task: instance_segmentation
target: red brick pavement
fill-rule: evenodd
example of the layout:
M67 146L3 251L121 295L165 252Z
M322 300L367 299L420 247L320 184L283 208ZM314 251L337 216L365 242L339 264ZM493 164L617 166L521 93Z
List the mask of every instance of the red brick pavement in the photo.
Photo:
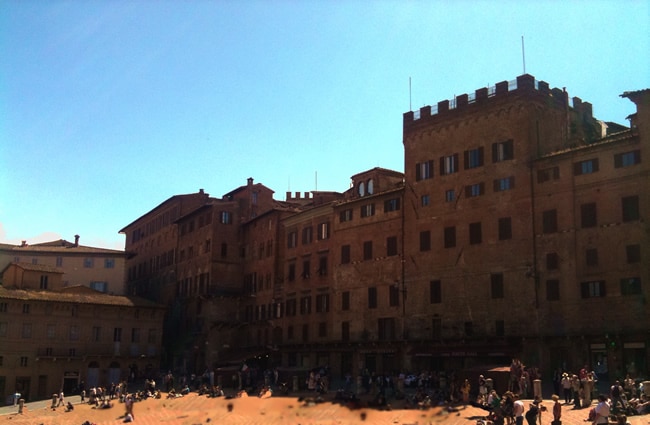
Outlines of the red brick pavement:
M383 425L427 425L444 423L444 425L472 425L486 414L484 410L470 406L451 412L447 412L440 408L425 410L401 409L397 403L391 411L380 411L370 408L351 409L328 401L312 405L294 398L276 397L264 400L253 397L229 400L221 398L210 398L191 394L188 396L175 399L146 400L135 404L134 409L135 418L134 425L180 425L211 424L246 425L342 425L362 424ZM86 405L78 405L73 412L65 413L60 411L54 412L47 409L27 412L22 415L15 414L0 416L0 425L79 425L86 420L94 421L98 425L122 425L123 404L116 403L114 409L95 410ZM590 425L585 422L589 409L574 410L571 405L563 405L562 425ZM650 415L629 417L630 425L646 425L650 423ZM550 425L553 415L548 411L542 415L542 425ZM553 402L547 399L544 403L550 410ZM229 403L233 409L228 408Z

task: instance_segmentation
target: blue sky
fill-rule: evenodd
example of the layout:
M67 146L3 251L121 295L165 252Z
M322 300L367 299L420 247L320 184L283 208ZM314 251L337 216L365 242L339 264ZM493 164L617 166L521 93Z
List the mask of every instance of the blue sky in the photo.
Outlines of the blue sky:
M636 110L631 102L618 96L625 91L650 88L650 2L646 1L260 1L81 1L4 0L0 7L0 243L38 242L80 235L82 244L123 250L125 237L117 231L173 195L204 190L217 198L252 178L276 191L275 198L283 201L286 191L347 190L352 175L376 166L403 171L402 113L509 79L523 73L522 40L524 36L526 72L592 104L595 117L627 125L626 117Z

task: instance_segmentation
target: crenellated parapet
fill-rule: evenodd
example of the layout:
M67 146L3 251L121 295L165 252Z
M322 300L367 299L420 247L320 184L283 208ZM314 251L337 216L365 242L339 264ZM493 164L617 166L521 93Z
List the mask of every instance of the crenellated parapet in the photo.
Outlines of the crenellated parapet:
M403 114L404 130L430 122L450 117L450 114L456 114L467 111L475 110L514 96L530 96L548 99L557 102L559 106L569 105L568 95L564 89L550 88L548 83L536 80L533 75L525 74L518 77L514 80L498 82L495 86L479 88L470 94L461 94L450 100L443 100L434 105L423 106L418 111L410 111ZM591 113L591 104L582 101L578 98L573 98L577 100L582 111Z

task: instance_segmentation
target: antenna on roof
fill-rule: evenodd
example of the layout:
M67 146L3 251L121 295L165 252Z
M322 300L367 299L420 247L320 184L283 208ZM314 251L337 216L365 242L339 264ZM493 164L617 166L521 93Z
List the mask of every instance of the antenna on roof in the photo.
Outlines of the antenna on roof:
M317 171L315 171L315 191L318 191L318 178Z
M526 70L525 55L524 40L524 36L522 35L521 39L522 51L523 69L523 74L526 74Z
M411 88L411 78L409 75L409 111L412 111L412 105Z

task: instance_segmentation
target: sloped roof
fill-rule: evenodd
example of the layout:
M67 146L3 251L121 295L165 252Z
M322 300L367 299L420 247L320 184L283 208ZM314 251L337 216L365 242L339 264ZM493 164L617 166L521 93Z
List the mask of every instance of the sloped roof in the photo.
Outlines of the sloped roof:
M15 289L10 289L0 285L0 299L9 299L27 301L37 301L81 304L132 307L165 308L161 305L139 297L129 296L112 295L99 292L87 287L79 287L75 286L66 288L60 291L50 291Z
M125 251L80 245L76 245L73 243L63 239L35 244L13 245L5 244L0 245L0 249L6 250L18 253L35 253L40 252L57 253L64 253L69 254L73 252L78 253L90 254L121 255L125 255Z
M49 273L53 273L64 274L64 270L52 266L40 264L24 263L20 262L16 263L17 262L12 262L6 266L2 271L4 273L9 267L14 266L22 269L26 271L44 272Z

